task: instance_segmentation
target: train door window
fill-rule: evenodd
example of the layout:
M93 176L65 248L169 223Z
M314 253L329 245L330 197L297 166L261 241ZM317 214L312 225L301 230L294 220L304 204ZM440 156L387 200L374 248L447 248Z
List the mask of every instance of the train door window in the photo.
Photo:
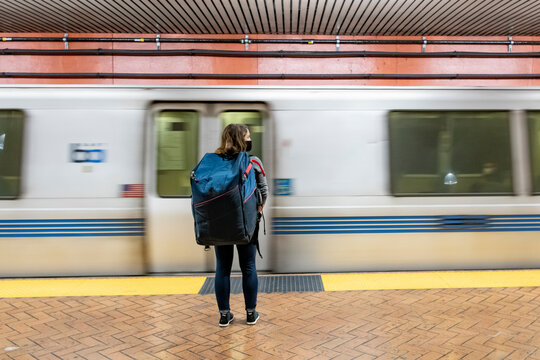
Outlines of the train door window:
M24 115L22 111L18 110L0 110L0 199L14 199L18 197L20 192L21 160L22 160L22 142Z
M389 113L390 145L391 191L395 196L420 195L509 195L513 193L509 122L509 113L501 111L394 111Z
M252 149L249 154L259 157L262 161L263 135L262 114L258 111L226 111L219 114L223 128L230 124L243 124L249 127L252 143Z
M532 111L527 113L528 124L529 130L529 141L530 153L532 184L532 190L533 194L540 194L540 111Z
M190 177L191 170L196 166L198 158L198 132L199 114L195 111L164 110L158 113L156 120L157 154L157 192L160 197L178 197L191 196Z

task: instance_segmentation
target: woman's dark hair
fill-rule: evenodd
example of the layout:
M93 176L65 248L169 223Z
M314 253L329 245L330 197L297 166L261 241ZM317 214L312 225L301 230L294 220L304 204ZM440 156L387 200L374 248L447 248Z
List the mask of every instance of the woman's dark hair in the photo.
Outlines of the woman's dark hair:
M247 145L245 140L245 136L249 130L247 126L242 124L231 124L226 126L222 133L221 140L221 145L215 152L221 155L231 155L236 153L243 152L247 150Z

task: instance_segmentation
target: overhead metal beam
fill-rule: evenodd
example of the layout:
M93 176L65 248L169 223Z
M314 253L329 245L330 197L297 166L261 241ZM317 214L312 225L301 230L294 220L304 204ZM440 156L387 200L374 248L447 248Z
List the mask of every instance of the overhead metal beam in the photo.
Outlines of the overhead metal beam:
M215 74L211 73L207 74L201 73L43 73L21 72L0 72L0 78L60 78L97 79L101 78L132 79L227 79L253 80L255 79L266 80L285 80L289 79L304 80L318 79L341 80L354 79L358 80L365 79L369 80L378 79L444 79L451 80L474 79L478 80L489 79L540 79L540 74Z
M196 49L174 50L136 50L114 49L84 49L62 50L27 49L0 49L0 55L21 55L44 56L87 56L91 55L100 56L201 56L228 57L273 58L364 58L368 57L373 58L536 58L540 57L540 52L468 52L462 51L440 52L393 52L371 51L240 51L218 50Z

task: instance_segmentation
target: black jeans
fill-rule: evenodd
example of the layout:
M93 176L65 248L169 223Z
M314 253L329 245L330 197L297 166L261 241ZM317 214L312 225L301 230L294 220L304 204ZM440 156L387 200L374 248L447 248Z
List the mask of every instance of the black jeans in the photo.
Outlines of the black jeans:
M256 268L256 245L258 238L259 225L257 224L253 238L250 244L246 245L236 245L242 274L242 281L245 304L245 308L251 310L256 308L257 299L258 283ZM230 277L234 253L234 245L222 245L220 246L215 246L216 262L215 291L218 307L220 311L230 311L230 306L229 302L230 294Z

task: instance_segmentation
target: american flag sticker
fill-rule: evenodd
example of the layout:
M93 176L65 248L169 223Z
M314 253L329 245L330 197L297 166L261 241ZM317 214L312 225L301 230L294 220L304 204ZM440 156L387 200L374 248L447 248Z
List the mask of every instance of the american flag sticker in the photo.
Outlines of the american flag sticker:
M121 194L122 192L121 197L126 198L140 198L144 197L144 184L124 184L120 186L122 189Z

